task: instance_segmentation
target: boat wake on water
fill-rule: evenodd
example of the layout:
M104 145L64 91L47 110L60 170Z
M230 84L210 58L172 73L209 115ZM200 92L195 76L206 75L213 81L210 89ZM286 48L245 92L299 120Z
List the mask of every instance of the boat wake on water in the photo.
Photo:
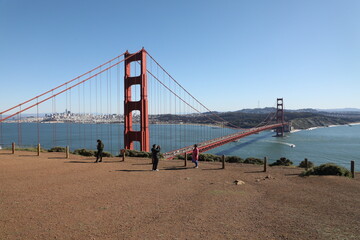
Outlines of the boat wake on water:
M286 145L290 147L296 147L296 145L291 143L282 142L272 141L267 141L265 142L276 143Z

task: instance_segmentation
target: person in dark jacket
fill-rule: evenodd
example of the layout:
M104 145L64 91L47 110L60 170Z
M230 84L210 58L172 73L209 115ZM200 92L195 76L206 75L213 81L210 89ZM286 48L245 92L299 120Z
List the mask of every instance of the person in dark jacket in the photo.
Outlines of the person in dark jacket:
M96 159L95 163L100 162L102 162L102 157L104 146L104 145L100 139L98 139L97 142L98 143L97 146L97 150Z
M155 144L154 144L151 150L153 163L153 167L152 170L155 171L160 171L157 168L159 160L160 148L160 146Z

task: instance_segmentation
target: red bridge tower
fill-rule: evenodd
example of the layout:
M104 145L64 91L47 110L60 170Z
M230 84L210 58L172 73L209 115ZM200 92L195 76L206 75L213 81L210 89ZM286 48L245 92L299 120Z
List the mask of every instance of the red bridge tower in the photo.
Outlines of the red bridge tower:
M124 141L125 149L129 149L133 150L134 148L133 141L140 141L140 150L148 152L150 151L149 135L148 112L147 78L146 57L146 52L144 48L142 50L132 56L128 51L125 54L125 65L124 88L125 92L124 97ZM140 112L140 131L133 131L133 124L132 111L139 110ZM135 61L139 62L141 67L140 74L139 76L131 76L131 62ZM131 87L134 85L140 85L140 101L132 101L132 94Z
M284 113L283 102L283 98L278 98L277 101L277 105L276 122L278 123L282 123L284 124ZM283 137L284 135L284 125L281 126L281 127L276 128L276 136L279 137Z

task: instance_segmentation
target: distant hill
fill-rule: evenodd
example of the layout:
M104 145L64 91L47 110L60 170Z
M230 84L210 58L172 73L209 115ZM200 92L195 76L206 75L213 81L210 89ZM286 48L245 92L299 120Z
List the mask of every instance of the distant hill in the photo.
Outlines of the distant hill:
M356 108L348 108L328 109L319 109L307 108L305 109L285 109L286 112L304 112L319 113L324 112L337 113L341 113L352 112L350 113L359 112L360 114L360 109ZM276 111L276 108L272 107L267 107L265 108L244 109L235 111L236 112L250 113L263 114L270 113Z
M219 122L227 122L227 126L230 127L251 128L264 123L264 120L272 119L273 123L275 120L276 108L257 108L253 109L246 109L230 112L208 112L204 114L171 115L171 114L158 115L151 120L159 122L175 123L174 124L178 123L213 124L219 124ZM285 121L290 122L295 129L305 129L313 127L335 125L341 125L356 122L360 122L360 112L350 111L346 112L330 112L310 108L306 109L290 110L285 109ZM216 117L213 114L220 116L221 118Z
M236 111L235 112L245 113L262 114L266 114L271 113L276 111L276 108L272 107L267 107L265 108L260 108L248 109L244 109ZM305 109L299 109L295 110L289 109L283 109L287 112L305 112L318 113L319 111L320 110L309 108Z
M340 108L336 109L317 109L318 111L327 112L359 112L360 114L360 109L356 108Z

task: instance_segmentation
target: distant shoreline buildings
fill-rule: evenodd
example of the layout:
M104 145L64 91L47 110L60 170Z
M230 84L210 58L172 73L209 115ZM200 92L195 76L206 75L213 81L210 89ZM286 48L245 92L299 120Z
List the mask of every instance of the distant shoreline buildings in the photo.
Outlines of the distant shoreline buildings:
M124 121L123 115L119 114L99 114L77 113L71 113L70 111L66 111L62 113L54 113L46 114L41 117L36 116L35 114L20 118L18 117L14 117L6 121L8 123L18 122L27 123L95 123L93 124L100 123L123 123ZM134 115L134 120L139 119L139 116Z
M71 113L70 111L66 111L62 113L55 113L41 114L44 116L38 116L35 114L30 114L26 116L18 117L13 117L3 122L10 123L78 123L91 124L114 123L124 123L124 118L123 114L100 114L78 113ZM164 123L177 124L183 124L182 120L168 120L164 121L163 119L159 119L163 115L149 115L149 122L152 124L160 124ZM140 123L140 114L133 114L133 123ZM194 114L189 114L186 116L191 116Z

